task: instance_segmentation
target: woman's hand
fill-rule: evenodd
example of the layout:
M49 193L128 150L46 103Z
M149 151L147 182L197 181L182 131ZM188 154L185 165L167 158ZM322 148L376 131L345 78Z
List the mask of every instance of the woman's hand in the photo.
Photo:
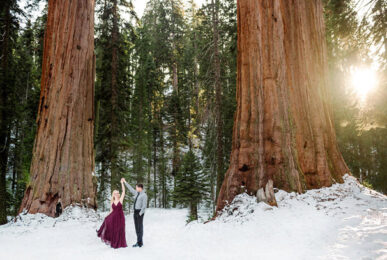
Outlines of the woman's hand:
M122 204L125 196L125 192L124 179L123 178L121 179L122 193L120 199L121 204Z

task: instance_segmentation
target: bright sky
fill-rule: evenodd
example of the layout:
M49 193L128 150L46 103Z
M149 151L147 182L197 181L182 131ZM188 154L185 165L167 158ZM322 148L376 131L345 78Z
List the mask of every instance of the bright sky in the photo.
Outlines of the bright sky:
M145 0L133 0L133 4L136 12L139 17L141 17L145 8L146 4L149 1ZM195 1L198 8L200 8L202 5L204 3L210 0L193 0ZM181 1L186 5L189 2L186 0Z
M144 11L146 4L149 0L132 0L136 12L139 17L141 17ZM28 13L31 17L33 21L34 21L36 17L40 14L45 5L45 1L40 1L39 3L39 7L35 10L29 11ZM31 1L27 0L22 0L18 3L21 8L21 9L25 9L26 5ZM200 8L202 5L211 0L193 0L195 1L198 8ZM182 1L186 6L188 4L188 0L182 0ZM22 19L22 25L24 25L25 21L26 20Z

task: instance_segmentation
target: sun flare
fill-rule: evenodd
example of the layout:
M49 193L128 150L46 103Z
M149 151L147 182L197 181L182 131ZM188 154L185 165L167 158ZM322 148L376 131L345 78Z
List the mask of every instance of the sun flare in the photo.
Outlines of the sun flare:
M373 90L377 85L377 79L376 72L370 68L355 68L351 73L351 81L353 88L354 92L362 99L366 98L367 94Z

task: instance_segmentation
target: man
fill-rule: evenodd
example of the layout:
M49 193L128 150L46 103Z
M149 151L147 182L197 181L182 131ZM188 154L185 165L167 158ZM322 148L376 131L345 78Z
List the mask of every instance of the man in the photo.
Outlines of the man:
M122 178L123 181L126 186L133 195L135 199L134 204L134 219L135 227L137 238L137 243L132 247L142 247L143 245L143 239L142 241L143 233L143 220L145 211L147 204L147 196L145 192L143 190L143 184L140 183L136 184L136 189L134 189L128 184L124 178Z

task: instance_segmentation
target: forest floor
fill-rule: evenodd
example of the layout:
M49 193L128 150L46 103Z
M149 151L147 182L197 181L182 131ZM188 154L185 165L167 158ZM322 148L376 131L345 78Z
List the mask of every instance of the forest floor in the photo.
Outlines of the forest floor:
M115 250L108 247L96 236L96 230L101 224L106 213L96 213L91 210L76 208L67 209L57 220L43 215L22 215L19 221L0 226L0 259L159 259L311 259L387 259L387 197L362 186L354 178L346 176L344 184L336 184L331 187L317 190L312 190L300 195L279 191L275 194L280 207L274 208L262 203L257 204L254 198L245 194L239 195L217 220L206 224L195 222L186 225L187 209L147 209L144 221L144 248L131 248L136 238L131 214L126 216L126 236L129 247Z

